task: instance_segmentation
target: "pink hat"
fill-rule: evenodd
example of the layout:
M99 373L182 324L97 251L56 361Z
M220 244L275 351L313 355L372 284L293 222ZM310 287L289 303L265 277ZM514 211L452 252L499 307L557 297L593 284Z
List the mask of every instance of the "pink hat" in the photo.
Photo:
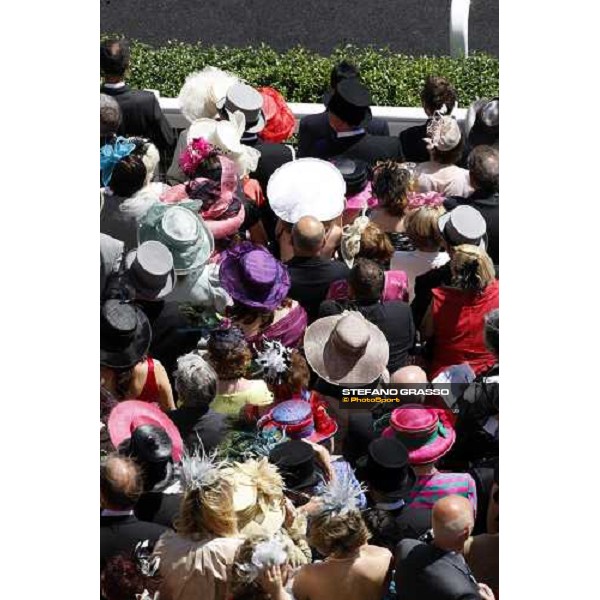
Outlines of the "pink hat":
M456 435L448 420L444 418L444 411L440 409L424 407L416 404L407 404L391 412L390 425L382 433L382 437L395 437L401 441L409 451L409 460L411 465L422 465L435 462L449 451L455 442Z
M169 417L153 404L137 400L129 400L118 403L109 414L108 428L111 441L116 448L125 440L130 438L134 430L142 425L153 425L163 428L170 437L172 444L172 457L174 462L179 462L183 454L183 442L179 431Z

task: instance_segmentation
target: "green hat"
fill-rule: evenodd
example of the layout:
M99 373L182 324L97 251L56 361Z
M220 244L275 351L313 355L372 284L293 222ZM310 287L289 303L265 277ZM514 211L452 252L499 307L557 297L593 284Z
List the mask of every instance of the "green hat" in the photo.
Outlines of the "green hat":
M198 204L193 202L185 202L176 205L158 204L153 205L141 221L138 233L138 240L139 244L152 240L159 241L169 249L173 257L174 268L177 274L186 274L205 265L214 250L214 239L203 220L197 213Z

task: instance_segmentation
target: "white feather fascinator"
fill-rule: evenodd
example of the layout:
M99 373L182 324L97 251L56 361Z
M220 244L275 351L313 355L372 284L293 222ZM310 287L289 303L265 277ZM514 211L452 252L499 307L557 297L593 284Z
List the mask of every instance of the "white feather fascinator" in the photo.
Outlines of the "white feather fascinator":
M232 74L211 66L207 66L200 71L188 75L180 91L178 98L182 113L190 122L202 118L214 118L218 115L217 102L224 98L229 87L240 81L238 77Z
M291 359L291 350L278 341L273 341L265 340L263 344L263 349L257 353L255 361L262 371L263 376L269 383L277 383L281 382L282 376L287 372L290 367Z
M180 482L185 491L200 490L212 485L219 480L222 476L221 470L229 465L226 460L217 460L217 455L216 451L209 454L205 453L203 449L196 449L192 455L185 452L182 458L179 473Z
M355 478L351 469L347 469L340 473L333 479L323 486L323 491L319 495L320 504L319 513L329 513L335 516L347 514L348 512L360 510L360 496L367 490Z
M244 579L249 583L255 580L264 569L271 566L279 566L285 564L288 560L288 544L278 536L257 544L252 554L250 562L237 565L237 570L245 575Z

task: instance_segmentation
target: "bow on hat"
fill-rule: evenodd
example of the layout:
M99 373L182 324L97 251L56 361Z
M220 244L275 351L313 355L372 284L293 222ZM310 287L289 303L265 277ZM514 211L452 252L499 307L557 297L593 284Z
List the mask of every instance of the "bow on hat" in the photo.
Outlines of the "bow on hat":
M408 202L407 209L417 209L425 206L434 208L443 205L445 197L438 192L434 191L421 193L410 192L408 195Z
M105 187L109 185L115 165L122 159L130 155L137 146L124 137L118 137L113 144L106 144L100 148L100 168L102 176L102 182Z

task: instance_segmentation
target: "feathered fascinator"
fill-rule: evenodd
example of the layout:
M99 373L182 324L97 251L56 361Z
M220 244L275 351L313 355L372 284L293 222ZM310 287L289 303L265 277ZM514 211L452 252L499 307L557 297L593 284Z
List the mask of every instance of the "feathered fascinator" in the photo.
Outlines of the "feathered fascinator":
M427 126L427 137L423 138L429 151L435 149L445 153L457 147L461 140L461 133L457 121L452 117L446 115L446 107L444 106L441 110L437 110Z
M254 549L251 557L250 562L236 565L239 572L245 575L244 579L246 583L251 583L257 578L263 569L272 566L277 566L285 564L288 559L287 544L278 536L268 540L258 543Z
M409 210L424 207L430 207L434 208L443 205L445 198L439 192L431 191L432 192L420 193L408 193L408 202L407 207Z
M348 469L339 474L329 482L323 486L323 491L318 495L321 502L319 510L320 513L329 513L335 516L347 514L348 512L360 510L360 495L366 491L362 484L357 484L352 471Z
M257 352L257 356L255 361L262 371L264 379L271 383L280 383L283 375L287 372L290 367L292 350L283 345L278 341L274 341L264 340L262 350Z
M190 74L186 79L180 91L178 99L184 116L191 122L201 118L214 118L218 115L217 102L226 96L229 87L239 82L238 78L234 75L211 66L207 66L203 70Z
M221 478L221 470L229 464L226 460L217 460L217 455L216 450L209 454L205 453L204 449L197 448L193 454L184 453L181 462L181 467L179 473L180 481L183 488L187 491L200 490L212 485Z
M342 232L341 253L345 263L351 268L353 267L355 257L360 253L361 241L362 235L370 222L369 218L365 216L360 216L355 219L353 223L344 226Z

